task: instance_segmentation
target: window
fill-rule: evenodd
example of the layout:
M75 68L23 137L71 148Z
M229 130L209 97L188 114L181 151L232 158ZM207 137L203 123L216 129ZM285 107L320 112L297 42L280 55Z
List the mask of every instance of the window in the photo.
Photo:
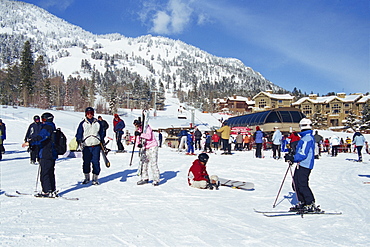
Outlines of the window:
M267 105L266 101L264 100L266 99L261 99L258 104L258 107L261 108L265 108Z
M303 114L307 115L311 115L312 113L312 107L309 105L304 105L302 111Z
M341 106L338 104L333 104L332 109L332 113L335 114L339 114L341 111Z

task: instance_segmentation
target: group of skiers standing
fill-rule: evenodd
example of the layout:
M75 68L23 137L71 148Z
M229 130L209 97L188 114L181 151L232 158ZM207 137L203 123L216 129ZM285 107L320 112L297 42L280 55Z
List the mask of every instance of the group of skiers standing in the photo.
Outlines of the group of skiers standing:
M50 113L46 112L41 115L41 119L37 114L33 119L35 121L29 125L22 147L29 147L31 164L39 164L39 171L42 190L37 196L42 197L57 197L58 193L56 189L55 176L55 162L58 157L53 139L53 133L56 129L54 122L54 116ZM98 178L101 170L100 163L100 153L105 144L104 140L106 132L109 127L108 123L99 116L97 120L94 116L95 112L92 107L85 108L85 118L79 123L75 137L77 142L81 149L83 162L82 168L84 175L84 179L82 184L87 184L91 181L93 185L99 185ZM150 125L144 126L140 120L135 120L133 124L136 128L135 135L137 147L141 149L140 161L142 165L141 180L137 182L138 186L149 182L148 168L150 167L153 173L153 186L159 185L160 179L160 175L157 163L158 155L158 143L155 138ZM121 141L125 122L115 113L113 123L117 141L118 151L124 150ZM89 176L92 172L92 178Z

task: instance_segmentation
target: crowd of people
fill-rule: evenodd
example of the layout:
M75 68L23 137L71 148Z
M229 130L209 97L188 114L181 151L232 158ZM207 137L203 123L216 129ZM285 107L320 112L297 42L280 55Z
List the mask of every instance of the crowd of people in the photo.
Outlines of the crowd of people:
M257 125L253 134L248 132L243 134L239 130L235 135L226 121L219 129L203 132L197 127L189 130L183 129L178 134L179 141L178 150L186 150L187 155L195 155L195 150L201 151L191 166L188 173L188 184L192 187L202 189L218 189L219 184L217 175L208 176L206 165L210 158L208 154L220 149L227 155L233 154L232 151L247 151L254 150L255 158L264 158L263 151L270 147L272 151L272 158L281 159L282 152L288 153L283 158L291 165L297 163L293 177L293 187L296 192L299 203L289 210L294 211L319 211L315 204L315 198L308 184L310 173L314 166L314 160L319 158L323 151L337 157L338 152L358 152L358 161L362 161L362 152L363 146L368 154L369 152L366 140L359 130L355 132L352 138L348 137L344 140L335 135L325 139L316 131L312 131L312 122L304 117L299 124L301 132L293 131L284 135L276 125L272 133L266 133ZM30 124L24 139L23 147L27 147L30 154L30 163L38 165L42 192L37 195L43 197L53 197L58 196L56 188L54 171L55 167L55 162L58 157L53 140L53 133L56 129L54 122L54 116L47 112L39 116L34 116L34 122ZM141 185L149 183L149 169L152 174L153 185L157 187L160 183L160 173L158 165L158 148L162 146L163 138L161 133L156 137L153 130L149 124L142 122L140 118L133 121L135 129L133 139L127 130L126 136L122 139L126 125L119 115L115 113L113 121L113 129L116 139L118 152L124 152L123 141L127 144L134 144L140 151L140 179L136 185ZM75 136L75 140L82 153L82 171L84 175L83 184L99 185L100 163L101 150L106 146L105 137L110 124L101 117L95 118L95 111L91 106L85 109L85 117L79 124ZM6 136L5 125L0 118L0 148Z

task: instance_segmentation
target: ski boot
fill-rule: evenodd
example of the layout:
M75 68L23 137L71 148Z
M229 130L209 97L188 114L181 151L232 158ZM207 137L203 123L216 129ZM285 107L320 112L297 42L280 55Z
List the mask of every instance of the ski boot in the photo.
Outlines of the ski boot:
M83 182L81 183L84 184L88 184L90 181L90 174L88 173L83 175L85 175L85 178Z
M137 185L143 185L148 183L150 181L147 179L143 179L145 180L139 180L137 183Z
M153 181L152 185L155 186L159 186L159 181Z
M100 184L98 180L98 175L94 174L93 173L92 184L95 185L99 185Z

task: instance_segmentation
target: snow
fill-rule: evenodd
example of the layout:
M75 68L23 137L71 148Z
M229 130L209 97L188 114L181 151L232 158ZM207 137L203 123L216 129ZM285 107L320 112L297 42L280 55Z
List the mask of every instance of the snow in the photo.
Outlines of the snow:
M317 161L310 177L310 184L318 203L324 210L344 213L338 216L312 215L291 217L269 218L254 212L254 208L261 210L285 210L289 208L294 197L291 187L291 177L289 173L282 189L276 208L271 208L274 202L288 165L282 160L277 161L271 158L271 151L264 151L265 159L253 158L253 151L237 152L231 156L220 155L220 151L215 154L211 154L207 172L226 178L251 182L255 183L255 191L245 191L224 187L217 191L203 190L191 188L187 185L187 172L195 156L187 156L165 146L159 150L159 166L161 173L161 184L157 187L150 185L137 186L136 168L139 158L135 153L133 166L129 167L130 153L107 155L111 162L111 168L102 167L99 186L82 185L82 158L61 158L57 160L56 171L57 187L62 195L68 197L79 197L78 201L36 198L29 196L11 198L4 195L5 193L14 194L16 190L31 193L41 185L35 183L39 166L29 165L29 154L21 146L27 128L35 114L41 115L44 111L38 108L0 108L0 116L7 127L6 153L0 163L1 168L0 215L0 246L7 246L202 246L367 246L370 239L369 228L370 213L368 196L370 187L362 181L370 181L369 155L364 153L364 163L346 161L345 158L358 158L354 153L341 153L336 157L329 157L326 153ZM173 97L166 100L166 111L157 111L158 117L149 119L152 127L188 126L188 120L177 119L178 102ZM55 124L62 129L69 140L74 136L78 124L84 116L82 112L48 111L55 115ZM207 123L211 126L219 126L217 116L196 112L196 123ZM133 130L132 121L141 114L139 110L127 111L123 118L131 134ZM108 136L112 137L112 116L102 115L110 125ZM319 131L325 137L329 137L334 133L329 131ZM350 134L336 133L344 138ZM115 145L108 144L108 147L115 149ZM366 139L370 141L370 135L365 135ZM126 150L132 150L132 146L127 146Z

